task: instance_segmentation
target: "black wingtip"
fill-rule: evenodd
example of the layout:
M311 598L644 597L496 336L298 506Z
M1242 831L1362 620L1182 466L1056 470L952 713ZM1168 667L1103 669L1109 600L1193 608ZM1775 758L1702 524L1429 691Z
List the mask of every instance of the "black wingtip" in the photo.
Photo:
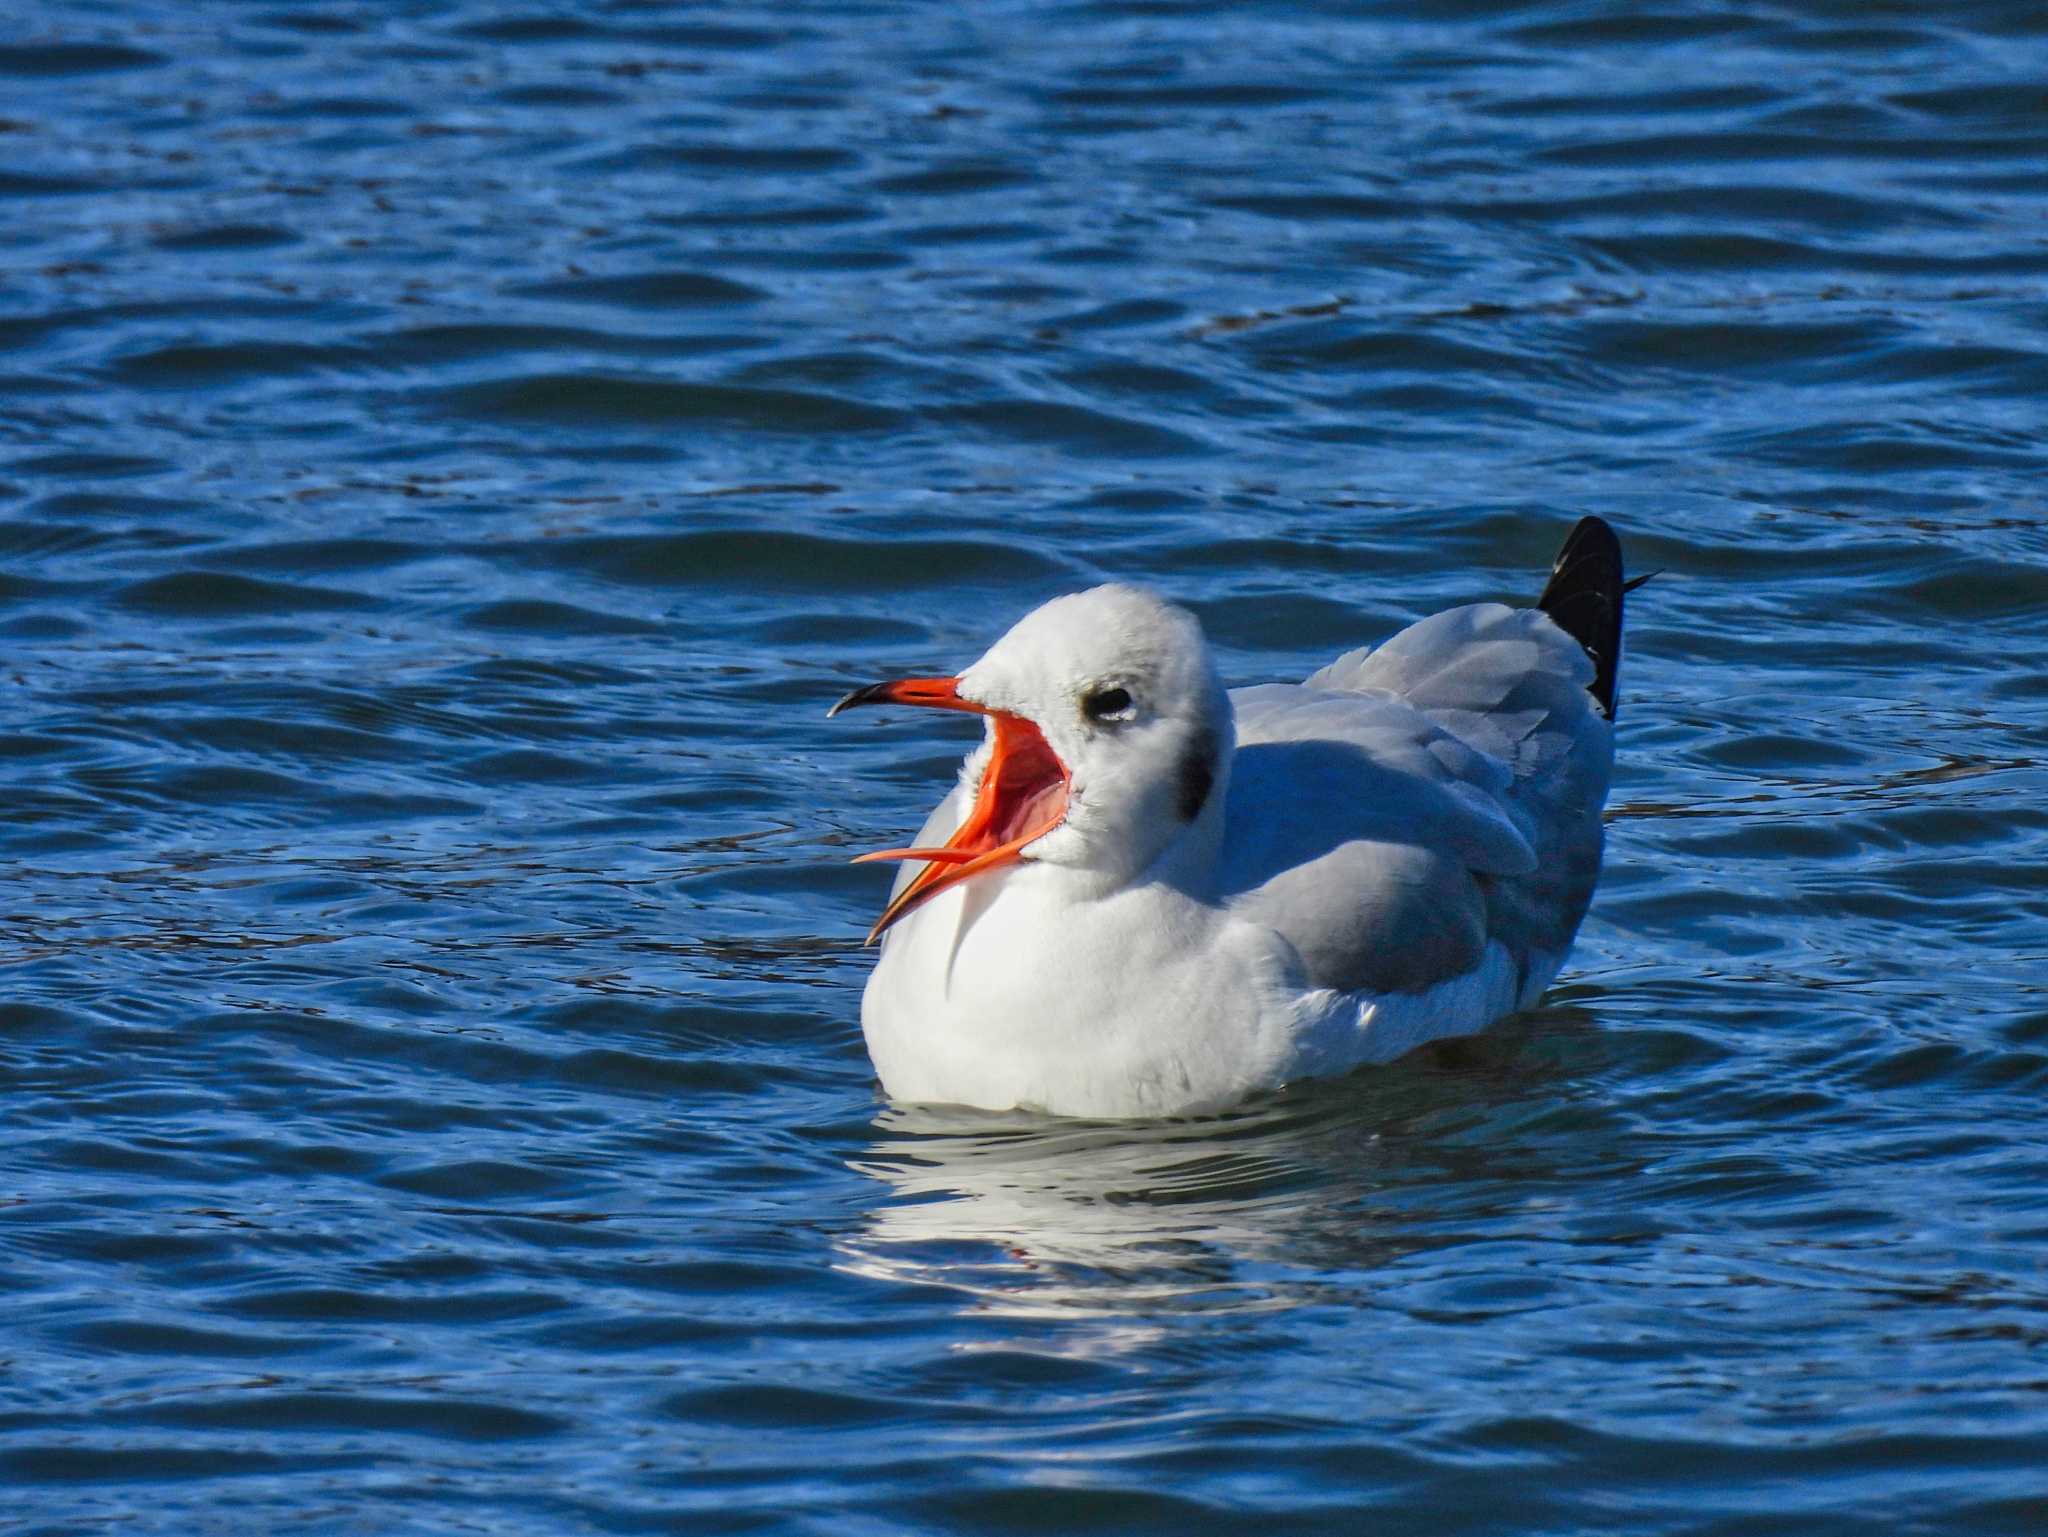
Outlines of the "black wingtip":
M1647 578L1625 582L1620 544L1612 528L1597 515L1582 518L1562 545L1537 606L1582 646L1596 665L1596 677L1590 689L1611 721L1615 714L1615 695L1620 655L1625 592Z

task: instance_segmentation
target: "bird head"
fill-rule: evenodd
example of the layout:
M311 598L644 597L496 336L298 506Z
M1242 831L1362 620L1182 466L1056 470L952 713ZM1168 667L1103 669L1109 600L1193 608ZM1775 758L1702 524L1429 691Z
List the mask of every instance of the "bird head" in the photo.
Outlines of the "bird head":
M1093 872L1110 887L1136 877L1197 823L1213 823L1229 766L1233 728L1228 700L1195 616L1138 587L1112 584L1056 599L1026 615L976 662L955 677L905 678L854 690L833 707L889 703L971 712L985 717L985 739L965 765L974 802L958 829L943 847L887 850L862 858L926 860L927 868L902 888L869 935L871 940L922 902L954 884L1019 861L1031 860Z

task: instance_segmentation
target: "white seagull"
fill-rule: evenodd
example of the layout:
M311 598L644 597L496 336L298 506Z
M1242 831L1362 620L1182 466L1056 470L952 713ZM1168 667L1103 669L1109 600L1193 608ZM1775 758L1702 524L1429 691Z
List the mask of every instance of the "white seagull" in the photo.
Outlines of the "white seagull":
M986 733L913 846L862 857L909 862L872 933L883 945L863 998L863 1030L884 1090L894 1099L1113 1119L1215 1110L1258 1090L1391 1059L1430 1039L1470 1033L1538 999L1561 967L1599 876L1624 590L1620 545L1606 522L1589 516L1573 530L1534 609L1483 603L1442 611L1293 683L1224 690L1196 618L1144 589L1114 584L1055 599L1027 615L958 677L905 678L855 690L832 708L891 702L978 714Z

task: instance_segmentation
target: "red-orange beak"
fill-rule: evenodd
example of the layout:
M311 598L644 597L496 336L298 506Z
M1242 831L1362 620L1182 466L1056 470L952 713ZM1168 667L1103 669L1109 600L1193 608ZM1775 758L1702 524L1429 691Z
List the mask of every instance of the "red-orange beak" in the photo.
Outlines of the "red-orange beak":
M859 705L889 703L961 711L989 717L995 723L994 745L972 809L944 847L885 850L862 855L855 861L922 860L927 865L889 904L866 938L871 945L900 918L939 892L986 871L1020 859L1022 849L1060 824L1068 808L1070 775L1035 724L1021 716L984 707L959 696L956 678L909 678L877 684L851 692L834 705L831 714Z

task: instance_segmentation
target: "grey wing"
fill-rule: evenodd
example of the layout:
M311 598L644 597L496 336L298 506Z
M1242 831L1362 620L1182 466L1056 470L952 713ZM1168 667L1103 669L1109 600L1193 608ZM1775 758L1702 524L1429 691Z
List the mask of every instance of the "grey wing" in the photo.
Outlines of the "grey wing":
M1294 945L1315 985L1378 992L1417 991L1471 970L1493 940L1504 944L1524 973L1562 957L1590 900L1602 848L1601 814L1611 761L1611 729L1587 689L1595 670L1583 649L1541 612L1490 604L1449 610L1404 630L1376 650L1350 653L1298 685L1237 690L1239 741L1227 803L1221 896L1237 914L1275 928Z

